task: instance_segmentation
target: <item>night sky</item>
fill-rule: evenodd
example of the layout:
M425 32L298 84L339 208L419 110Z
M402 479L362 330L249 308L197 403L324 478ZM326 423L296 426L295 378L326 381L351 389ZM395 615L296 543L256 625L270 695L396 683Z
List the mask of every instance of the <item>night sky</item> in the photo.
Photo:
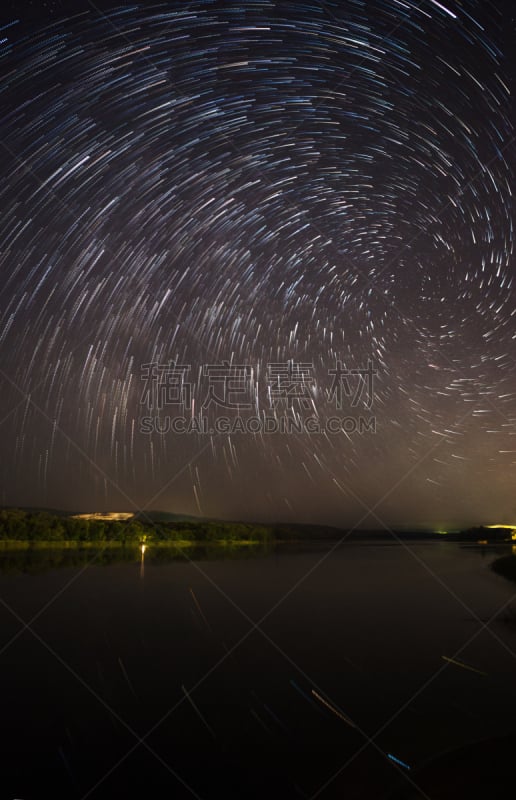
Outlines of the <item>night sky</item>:
M343 0L323 2L184 2L118 4L58 1L2 3L0 41L1 180L0 185L0 266L1 504L93 510L149 508L219 517L326 523L376 528L386 525L456 526L516 521L516 308L513 187L516 164L513 97L516 37L513 0ZM187 422L204 416L212 427L217 418L319 420L319 432L166 432L166 421L182 415ZM346 432L332 433L323 427L330 416L348 419ZM374 392L357 392L367 382L358 371L374 364ZM373 419L376 429L359 430L360 419Z

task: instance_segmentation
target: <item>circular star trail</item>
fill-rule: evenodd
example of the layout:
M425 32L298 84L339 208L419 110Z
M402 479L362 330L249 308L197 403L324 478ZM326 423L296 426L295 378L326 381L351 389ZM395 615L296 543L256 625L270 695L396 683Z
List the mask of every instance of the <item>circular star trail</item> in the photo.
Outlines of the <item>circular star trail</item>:
M109 6L92 3L54 4L36 14L29 3L3 13L0 35L2 132L0 345L2 373L3 498L5 504L54 505L80 509L146 506L217 516L357 523L375 503L382 522L430 524L513 520L516 441L515 331L512 84L514 23L509 6L477 0L344 0L312 3L259 1L247 3L194 2ZM376 420L376 432L338 434L144 433L142 364L187 364L194 416L200 414L209 381L204 367L225 363L250 366L248 390L254 416L307 414L296 406L270 409L269 365L310 364L309 413L318 419L366 412ZM362 370L371 359L376 369L373 406L336 409L330 391L335 364Z

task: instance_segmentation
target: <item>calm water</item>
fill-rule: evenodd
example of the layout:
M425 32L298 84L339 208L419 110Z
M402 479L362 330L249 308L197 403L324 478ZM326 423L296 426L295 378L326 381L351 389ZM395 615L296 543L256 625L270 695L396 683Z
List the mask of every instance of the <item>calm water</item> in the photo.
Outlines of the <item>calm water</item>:
M489 564L498 553L446 543L416 543L408 549L395 545L345 544L328 555L329 545L216 559L208 552L192 562L163 553L146 552L144 566L135 552L117 564L118 553L106 555L114 563L98 564L91 551L80 558L74 553L4 554L0 557L2 722L2 798L111 798L127 796L181 798L384 798L407 776L416 781L417 768L442 753L465 744L516 732L516 626L510 609L516 610L516 586L490 572ZM474 616L485 622L513 597L514 601L486 631ZM442 655L462 661L486 675L444 662ZM412 768L398 771L386 755L390 753ZM340 719L313 691L345 717Z

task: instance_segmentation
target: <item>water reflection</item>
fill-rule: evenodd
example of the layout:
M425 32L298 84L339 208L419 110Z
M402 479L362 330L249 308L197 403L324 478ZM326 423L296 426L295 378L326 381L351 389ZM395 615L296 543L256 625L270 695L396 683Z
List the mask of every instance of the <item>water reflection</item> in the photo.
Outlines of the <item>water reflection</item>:
M411 543L409 547L364 541L335 547L335 542L280 545L273 548L206 546L183 550L140 543L131 547L0 550L0 570L19 574L2 575L0 621L6 643L2 659L3 697L2 716L5 731L1 797L110 800L119 796L190 798L175 779L176 772L202 798L311 797L336 774L323 793L325 800L384 798L408 770L419 787L420 769L433 764L432 773L420 775L424 796L437 800L448 775L439 757L477 742L515 734L514 660L516 628L511 623L514 585L490 571L490 562L512 549L460 548L457 543ZM152 747L174 771L163 769L143 746L123 758L135 743L120 720L136 732L152 731ZM465 768L461 756L456 771L468 773L482 758L482 749L473 751ZM24 621L37 617L36 636L9 612L12 607ZM381 728L375 747L363 746ZM499 752L485 747L488 761ZM484 797L504 795L485 789ZM62 659L55 661L44 642ZM512 764L506 747L503 763ZM189 565L188 560L205 560L201 565ZM103 569L84 569L88 562ZM455 788L455 798L467 796Z
M273 547L268 544L237 546L212 544L194 545L185 547L141 545L128 545L116 547L95 548L89 547L43 548L35 546L0 550L0 573L20 573L35 574L58 568L85 566L89 564L99 566L109 566L117 564L140 564L140 579L144 578L146 564L164 564L178 561L199 560L217 560L240 559L261 557L270 553Z
M140 577L143 581L144 576L145 558L146 545L142 543L141 547L141 551L140 572Z

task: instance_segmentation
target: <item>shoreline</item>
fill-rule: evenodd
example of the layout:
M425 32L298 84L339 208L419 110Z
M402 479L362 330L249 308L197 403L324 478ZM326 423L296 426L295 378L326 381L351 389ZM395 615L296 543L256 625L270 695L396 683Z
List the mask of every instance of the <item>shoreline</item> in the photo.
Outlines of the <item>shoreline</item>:
M490 565L491 570L502 577L512 582L516 582L516 555L508 555L497 559Z
M500 549L507 548L508 542L493 541L485 542L462 541L449 537L447 541L442 538L402 537L359 537L343 535L342 540L334 538L302 538L238 539L228 538L206 539L184 538L180 539L132 540L111 539L103 540L92 540L68 539L64 540L24 539L0 539L0 550L31 549L132 549L140 551L144 546L146 550L157 548L179 548L212 546L237 547L272 545L282 546L295 545L333 545L337 544L388 545L399 546L406 542L416 544L445 543L457 545L462 549ZM514 580L516 580L516 556L508 555L496 560L494 565L501 561L512 563L514 559ZM500 569L500 574L505 575Z
M243 540L221 539L209 541L194 540L192 539L145 542L124 542L120 540L92 540L88 541L74 540L16 540L0 539L0 551L39 549L119 549L123 548L141 551L142 547L146 549L161 548L172 548L203 547L210 545L227 547L238 546L237 547L263 545L262 540Z

